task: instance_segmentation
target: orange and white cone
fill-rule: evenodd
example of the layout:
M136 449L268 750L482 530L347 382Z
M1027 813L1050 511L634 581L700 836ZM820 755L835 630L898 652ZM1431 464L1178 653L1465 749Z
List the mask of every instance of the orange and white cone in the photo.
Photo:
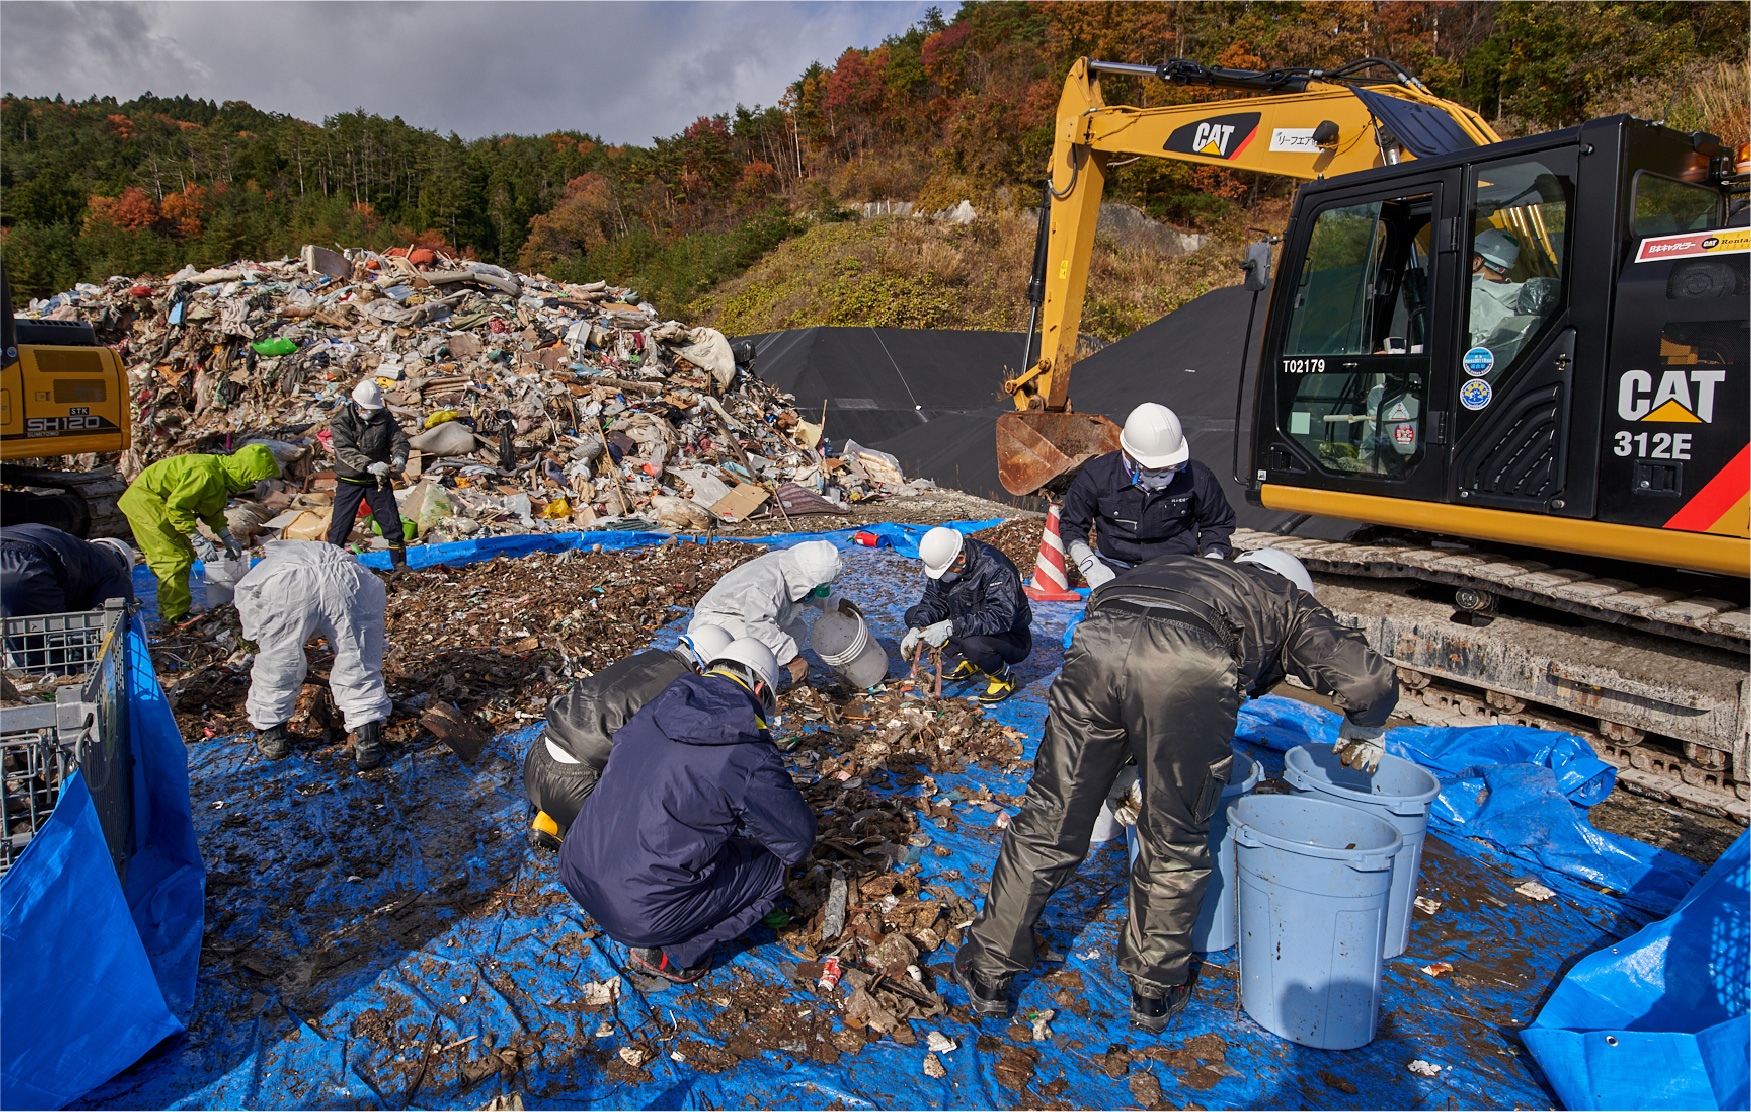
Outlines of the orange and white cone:
M1081 596L1069 588L1065 548L1060 534L1059 507L1055 504L1050 506L1031 581L1023 586L1024 593L1033 601L1081 601Z

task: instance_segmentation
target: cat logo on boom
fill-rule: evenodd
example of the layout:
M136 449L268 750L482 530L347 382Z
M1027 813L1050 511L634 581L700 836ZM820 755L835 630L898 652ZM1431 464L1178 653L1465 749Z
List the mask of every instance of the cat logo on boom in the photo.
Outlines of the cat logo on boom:
M1183 125L1172 132L1163 146L1164 151L1228 160L1232 160L1245 150L1254 137L1261 115L1255 112L1227 114Z

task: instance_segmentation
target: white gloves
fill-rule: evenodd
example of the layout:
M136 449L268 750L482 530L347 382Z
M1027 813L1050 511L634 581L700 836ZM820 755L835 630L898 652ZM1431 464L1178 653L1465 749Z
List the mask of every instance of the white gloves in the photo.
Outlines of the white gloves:
M824 597L811 595L808 600L824 613L833 613L841 608L841 604L846 601L844 597L834 590Z
M1139 816L1142 803L1139 773L1137 765L1128 762L1119 772L1107 797L1106 805L1117 821L1126 826L1135 826Z
M218 532L219 542L223 545L229 558L235 560L243 556L243 548L228 528Z
M952 635L952 620L944 620L925 627L922 631L922 637L925 643L934 648L941 648Z
M1067 553L1080 570L1084 579L1091 588L1097 588L1116 577L1114 572L1101 561L1085 542L1078 540L1070 543Z
M900 647L902 659L911 659L924 636L924 631L916 627L911 627L901 642Z
M389 463L390 470L399 473L405 471L407 460L406 456L398 456L392 458Z
M1341 764L1358 771L1376 772L1385 753L1384 728L1356 726L1346 719L1340 726L1338 742L1333 745L1332 753L1342 752Z
M390 468L388 462L376 461L369 464L367 468L367 472L376 477L381 478L387 475Z
M192 547L197 557L204 563L217 559L217 550L213 542L203 534L197 531L188 535Z

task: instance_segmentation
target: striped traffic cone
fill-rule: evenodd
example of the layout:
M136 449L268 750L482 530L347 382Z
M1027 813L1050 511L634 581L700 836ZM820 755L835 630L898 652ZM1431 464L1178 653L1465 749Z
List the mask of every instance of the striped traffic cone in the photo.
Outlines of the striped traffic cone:
M1058 504L1050 505L1045 528L1039 548L1032 580L1023 586L1024 593L1033 601L1081 601L1081 596L1069 588L1065 551L1060 533Z

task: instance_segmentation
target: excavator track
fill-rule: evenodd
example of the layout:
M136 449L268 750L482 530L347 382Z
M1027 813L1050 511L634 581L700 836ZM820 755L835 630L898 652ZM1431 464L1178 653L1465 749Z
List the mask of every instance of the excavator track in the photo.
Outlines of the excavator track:
M1751 610L1739 602L1553 566L1444 538L1428 543L1328 541L1241 529L1232 539L1239 550L1276 547L1295 555L1322 579L1321 600L1398 665L1404 690L1401 711L1428 725L1522 724L1579 734L1620 769L1620 782L1628 790L1697 811L1747 822L1751 769L1747 753L1751 727L1746 661L1751 642Z
M89 539L106 536L131 539L130 527L117 502L129 485L108 465L82 473L59 471L7 463L0 467L0 482L10 487L62 491L77 502L60 499L62 505L54 508L47 522ZM7 513L8 524L16 516L20 520L42 520L42 515L31 515L20 498L17 513Z

